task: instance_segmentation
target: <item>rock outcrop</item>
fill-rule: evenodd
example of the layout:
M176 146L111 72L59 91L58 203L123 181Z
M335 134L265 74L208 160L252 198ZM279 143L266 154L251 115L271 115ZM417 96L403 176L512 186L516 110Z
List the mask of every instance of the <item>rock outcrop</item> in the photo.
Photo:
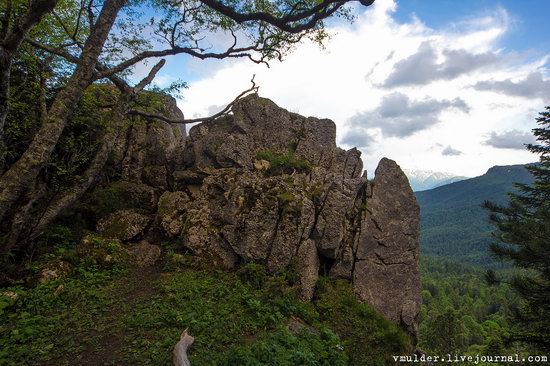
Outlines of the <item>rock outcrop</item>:
M229 269L234 268L245 262L261 263L273 274L293 268L298 276L297 285L304 300L312 299L319 276L326 275L347 279L351 282L359 299L368 302L389 319L415 336L420 303L419 250L419 209L406 177L396 163L387 159L381 160L373 181L367 180L358 149L344 150L336 146L336 125L328 119L307 118L280 108L270 100L251 95L235 103L232 114L194 126L184 140L167 124L134 126L119 146L118 163L122 165L123 179L152 187L152 191L132 187L132 191L139 191L144 213L122 209L100 220L98 227L103 234L127 242L154 241L155 234L179 243L188 251L204 258L214 265ZM159 251L144 245L146 262L155 262ZM150 197L155 197L155 204L149 205Z
M117 140L114 151L114 163L117 170L126 181L141 182L153 187L165 190L170 188L171 182L171 174L173 167L178 161L179 155L183 148L183 143L186 133L184 125L174 125L158 120L151 120L135 117L130 120L126 129ZM172 119L182 119L183 115L176 105L176 100L170 96L157 94L155 98L161 98L155 103L163 105L164 115Z
M354 287L359 298L366 301L379 310L390 320L400 325L412 334L417 334L417 319L420 309L419 236L419 208L407 178L395 162L388 159L382 159L377 169L375 178L371 185L371 194L367 206L367 217L360 235L358 248L355 258Z
M373 181L369 182L364 174L359 150L344 151L336 146L336 126L331 120L304 117L284 110L269 100L254 95L241 100L233 107L233 114L194 126L185 141L183 159L173 175L175 191L166 191L159 200L156 222L166 237L179 240L187 250L225 268L233 268L243 262L251 261L264 264L272 274L293 266L298 269L301 296L306 300L311 299L319 275L329 275L350 280L359 298L370 303L390 320L401 326L414 336L416 332L420 300L419 255L419 209L405 176L397 164L387 158L381 161Z
M149 216L140 213L133 210L121 210L113 213L98 222L97 227L98 232L105 238L116 239L123 241L131 241L142 237L152 220Z

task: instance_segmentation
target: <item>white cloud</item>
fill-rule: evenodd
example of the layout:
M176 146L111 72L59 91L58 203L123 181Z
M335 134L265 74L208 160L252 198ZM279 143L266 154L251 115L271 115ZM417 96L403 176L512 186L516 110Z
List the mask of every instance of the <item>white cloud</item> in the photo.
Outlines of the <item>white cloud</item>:
M495 92L513 96L518 96L528 98L539 98L548 100L550 97L550 80L545 80L539 70L531 73L521 80L515 81L509 79L500 81L488 80L490 81L481 81L475 84L474 88L481 91L493 91Z
M260 95L271 99L281 106L308 115L333 119L336 123L339 142L346 148L357 146L364 152L363 159L371 175L381 157L390 157L406 168L451 172L458 175L472 176L484 173L490 166L530 162L538 159L526 151L496 148L484 143L492 131L515 130L527 131L535 126L532 110L541 110L544 104L540 92L527 99L503 92L501 84L486 84L494 89L500 87L500 93L489 93L479 89L480 82L505 81L519 82L536 72L543 72L547 58L530 59L526 56L501 48L502 40L514 22L504 8L460 20L441 29L430 29L417 18L405 23L398 23L392 16L397 4L391 0L377 0L372 7L364 9L354 24L337 24L328 30L333 34L324 51L312 43L304 43L282 63L273 63L270 69L244 60L232 61L205 78L191 83L179 105L187 115L207 115L211 105L224 105L249 86L249 80L255 73ZM422 74L401 76L420 79L414 83L393 83L392 89L382 87L396 70L421 51L428 55L434 72L411 67L408 72ZM392 106L395 116L390 116L391 112L381 110L383 104L397 95L407 103L405 111L401 105ZM442 150L433 148L435 143L462 153L453 157L449 166L449 155L443 155ZM547 85L543 78L537 87Z
M396 137L408 137L420 131L428 129L432 126L440 122L440 116L445 110L456 109L466 113L469 113L469 108L463 99L457 98L451 101L447 100L436 100L431 98L415 101L411 101L407 95L399 92L396 92L383 96L380 105L374 110L357 114L349 119L347 125L350 130L346 136L351 136L350 133L354 130L379 129L383 136ZM350 145L353 143L345 138L341 142Z
M483 143L483 144L495 147L501 149L510 149L525 150L527 144L534 144L536 140L533 134L528 132L524 132L517 130L507 130L509 131L495 132L491 132Z
M449 145L447 147L442 150L441 154L444 156L453 156L462 155L462 152L458 150L453 148Z
M495 52L473 53L463 49L445 49L441 52L445 60L440 63L436 62L439 56L431 43L427 42L420 45L418 52L396 63L391 73L385 81L383 87L392 87L412 85L424 85L436 80L451 80L465 74L484 69L498 62L500 57Z

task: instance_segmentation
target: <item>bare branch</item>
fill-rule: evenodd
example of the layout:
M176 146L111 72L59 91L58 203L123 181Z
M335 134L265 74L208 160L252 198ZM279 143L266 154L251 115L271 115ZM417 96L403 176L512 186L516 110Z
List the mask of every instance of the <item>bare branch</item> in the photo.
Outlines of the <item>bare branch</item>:
M191 366L190 362L187 355L188 348L194 343L194 337L188 334L188 329L185 329L183 333L181 334L179 342L175 346L173 350L173 366Z
M87 7L87 15L90 29L91 28L92 28L95 22L95 16L93 10L94 5L93 4L93 0L89 0Z
M248 89L242 92L231 102L221 111L211 116L192 119L170 119L163 115L159 114L149 113L141 111L134 109L129 109L127 114L135 115L147 118L157 119L171 124L187 124L194 123L211 121L217 118L227 114L231 112L233 106L241 99L246 95L252 92L258 93L257 92L259 88L254 82L255 74L251 80L252 86Z
M41 49L45 51L63 58L69 62L76 64L79 62L79 58L75 56L64 50L45 45L28 38L24 40L34 47ZM124 80L119 77L115 75L108 75L107 77L121 92L126 93L131 92L131 89L128 84ZM96 66L96 70L101 71L108 70L97 62ZM90 83L96 80L101 79L98 72L95 72L93 77Z
M228 48L225 52L217 53L203 53L200 49L188 47L176 47L168 49L156 51L145 51L136 55L133 57L107 70L100 72L98 76L100 78L104 78L123 71L139 62L148 58L169 56L181 54L186 54L203 60L206 59L215 59L234 58L249 57L251 56L249 52L254 51L263 51L257 45L239 48ZM260 63L260 61L255 61L256 63ZM261 63L265 63L265 61L261 61Z
M152 82L156 75L165 64L165 59L161 59L150 71L148 75L142 80L133 88L133 92L134 94L138 94L140 92L148 85Z

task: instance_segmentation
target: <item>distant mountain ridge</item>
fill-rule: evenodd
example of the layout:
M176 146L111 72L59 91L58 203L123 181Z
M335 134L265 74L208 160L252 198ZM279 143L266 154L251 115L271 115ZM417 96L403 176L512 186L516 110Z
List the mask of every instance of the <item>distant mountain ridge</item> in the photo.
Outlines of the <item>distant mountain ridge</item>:
M442 172L438 172L426 170L417 170L403 169L406 175L412 188L414 192L427 190L431 189L465 179L469 179L467 177L459 176L455 176L454 174Z
M508 198L507 193L514 190L514 183L532 184L533 178L524 165L511 165L509 166L496 166L489 169L484 175L456 182L425 191L415 192L417 200L421 208L421 251L423 255L430 255L447 257L457 261L476 264L493 262L487 248L491 240L490 234L495 228L488 222L488 212L480 206L486 200L502 203L506 203Z

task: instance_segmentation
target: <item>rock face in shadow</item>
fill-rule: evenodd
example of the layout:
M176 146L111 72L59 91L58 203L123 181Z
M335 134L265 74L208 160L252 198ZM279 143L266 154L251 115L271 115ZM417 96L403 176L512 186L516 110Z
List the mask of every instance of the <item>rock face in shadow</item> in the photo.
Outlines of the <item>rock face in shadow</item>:
M125 131L119 136L114 149L114 165L124 180L135 182L141 182L153 187L165 190L170 188L172 167L177 164L186 134L185 125L174 125L158 120L150 120L137 117L130 119ZM173 97L166 95L157 95L157 98L162 98L164 114L167 118L177 119L183 118L183 114L176 105L176 101Z
M296 267L299 278L298 283L304 301L312 298L319 275L328 275L351 280L359 299L368 302L389 319L415 336L420 303L419 248L419 209L406 177L395 162L384 158L380 163L374 181L369 182L364 174L359 150L353 149L346 151L336 147L336 126L331 120L304 117L284 110L269 100L253 95L240 100L234 107L232 114L193 127L185 141L182 154L173 173L173 189L165 191L160 198L155 224L167 238L177 240L189 251L210 260L212 264L230 269L249 261L261 263L272 273Z

